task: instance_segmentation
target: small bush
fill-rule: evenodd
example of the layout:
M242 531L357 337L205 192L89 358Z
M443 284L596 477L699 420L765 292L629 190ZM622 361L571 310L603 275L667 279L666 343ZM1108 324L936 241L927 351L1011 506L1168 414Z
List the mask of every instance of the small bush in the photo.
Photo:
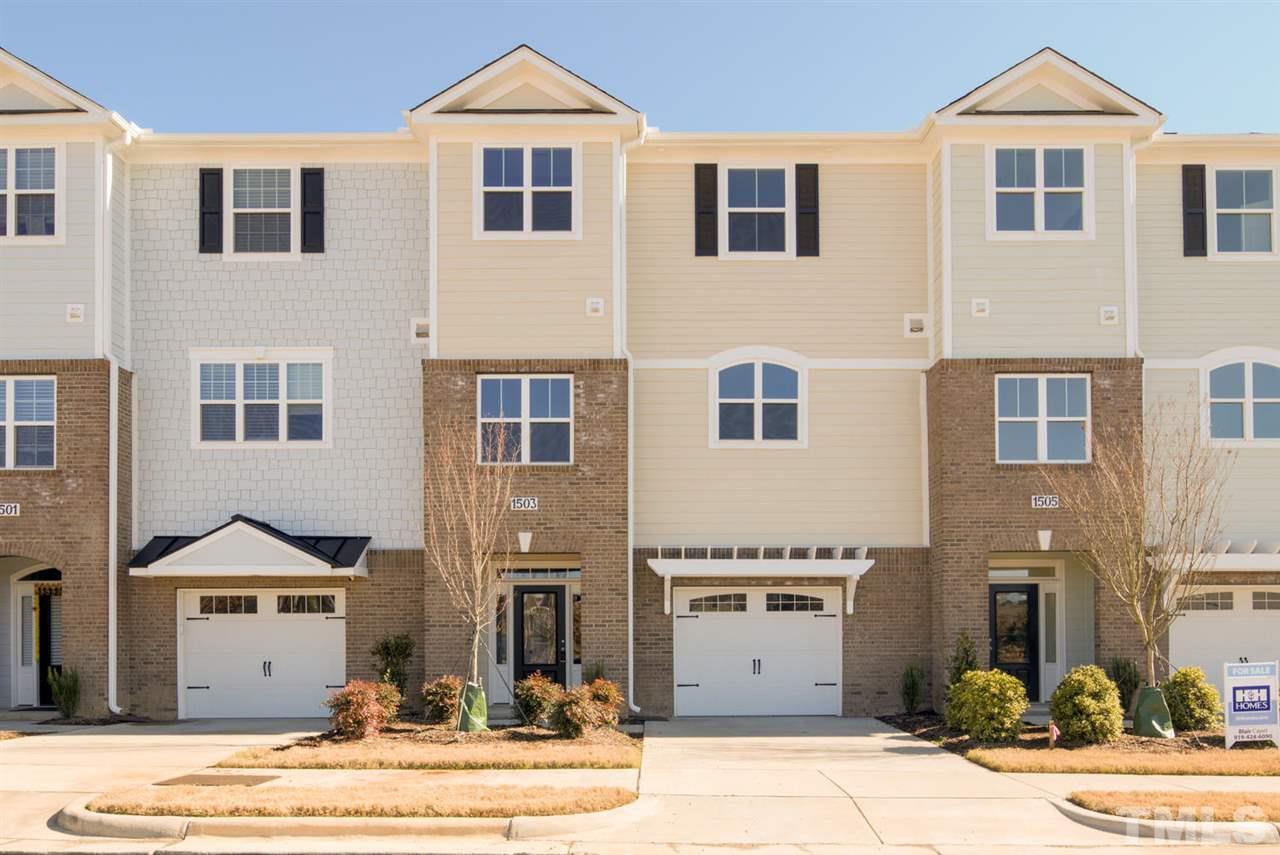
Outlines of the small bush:
M552 708L563 692L562 688L552 680L539 672L535 673L515 683L513 690L514 699L517 707L525 721L531 724L539 724L548 719Z
M1118 688L1102 669L1094 665L1083 665L1073 669L1066 675L1052 695L1050 703L1050 714L1065 739L1092 744L1114 741L1123 733L1123 712Z
M946 719L949 726L966 733L976 740L984 742L1000 742L1014 740L1022 730L1022 716L1029 707L1025 687L1017 678L997 670L986 671L970 670L949 688Z
M385 637L372 647L371 653L375 658L381 680L395 685L402 697L407 690L408 672L408 663L414 653L415 643L407 633Z
M611 711L593 697L592 684L583 684L561 693L551 709L550 718L552 727L564 738L579 738L587 731L607 726L612 723L608 720ZM616 708L611 713L616 722Z
M80 698L80 685L78 673L74 668L66 668L58 670L49 667L47 674L47 680L54 698L55 704L63 718L74 718L78 709Z
M604 664L597 661L588 665L584 673L583 682L587 683L591 683L598 679L607 679Z
M619 711L624 701L624 697L619 687L614 682L598 677L587 683L588 692L592 700L601 707L602 726L612 726L617 724L619 717Z
M979 669L977 658L976 645L967 632L962 632L956 639L954 651L947 663L948 677L948 686L958 683L966 673Z
M377 684L377 695L378 701L388 713L388 721L395 721L399 716L400 709L403 701L403 697L398 687L392 683L383 681Z
M1206 730L1217 726L1222 716L1222 706L1217 690L1209 681L1203 670L1197 667L1188 667L1175 670L1162 687L1173 726L1177 730Z
M1116 685L1119 693L1122 710L1129 711L1134 696L1142 681L1137 663L1130 659L1118 657L1112 660L1107 670L1107 674Z
M464 682L461 677L454 675L444 675L424 684L421 690L421 696L427 721L434 723L456 723L460 710L460 700Z
M919 663L913 661L904 668L901 683L901 698L904 710L908 714L914 714L919 708L923 697L924 685L924 672Z
M332 729L344 738L359 739L378 733L389 719L388 711L380 698L379 685L366 681L351 681L325 701L325 705L331 710L330 721Z

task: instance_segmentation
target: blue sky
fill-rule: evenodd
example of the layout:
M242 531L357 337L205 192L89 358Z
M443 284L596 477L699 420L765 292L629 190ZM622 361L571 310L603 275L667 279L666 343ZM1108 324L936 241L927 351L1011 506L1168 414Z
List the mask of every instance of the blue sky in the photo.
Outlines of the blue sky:
M650 124L670 130L900 130L914 127L925 115L1048 43L1166 113L1169 131L1200 132L1280 131L1280 57L1272 44L1280 26L1280 2L1224 3L1073 4L664 2L560 3L461 3L252 0L66 3L59 0L0 0L0 45L146 127L164 131L242 131L387 130L402 124L399 113L519 43L529 44L648 114Z

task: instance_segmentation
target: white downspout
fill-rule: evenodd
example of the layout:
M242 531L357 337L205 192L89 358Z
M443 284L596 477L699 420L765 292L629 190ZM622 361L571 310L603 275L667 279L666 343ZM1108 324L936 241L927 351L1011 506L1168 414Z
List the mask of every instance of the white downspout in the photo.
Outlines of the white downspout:
M108 356L110 373L109 386L109 405L108 540L108 690L107 705L110 713L119 715L122 711L117 702L118 665L117 657L118 639L118 512L119 420L119 364L114 356Z

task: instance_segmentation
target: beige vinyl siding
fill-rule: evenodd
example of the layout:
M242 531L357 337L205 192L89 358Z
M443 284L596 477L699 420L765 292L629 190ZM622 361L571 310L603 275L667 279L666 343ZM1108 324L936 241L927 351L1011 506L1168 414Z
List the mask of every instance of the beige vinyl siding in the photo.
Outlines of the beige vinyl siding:
M1275 489L1280 480L1280 448L1244 447L1231 449L1230 475L1227 484L1222 520L1224 537L1237 541L1258 540L1280 541L1280 490ZM1147 366L1144 379L1145 394L1151 416L1161 415L1172 420L1187 420L1176 424L1189 423L1198 428L1199 422L1198 403L1203 400L1199 369L1160 369Z
M944 201L942 175L942 155L936 155L930 163L929 172L929 189L931 209L928 238L931 249L930 258L929 285L933 310L932 325L933 347L932 354L937 355L942 353L944 330L943 268L944 259L943 218Z
M438 333L440 357L496 356L505 357L573 356L611 356L613 352L612 259L613 209L612 144L588 142L582 146L582 238L578 240L476 240L473 231L473 144L452 142L438 145ZM605 317L586 317L586 299L603 298L606 306Z
M127 207L127 166L120 158L113 155L111 159L111 187L108 201L111 226L110 267L111 287L111 327L110 336L112 352L119 360L129 360L130 328L128 293L128 237L129 217Z
M952 263L953 355L957 357L1008 356L1117 356L1125 354L1124 323L1103 327L1098 320L1101 305L1124 308L1123 147L1118 144L1094 145L1093 198L1096 234L1092 240L988 240L986 229L988 196L985 146L967 143L952 148ZM972 318L971 302L974 297L990 299L990 318Z
M928 356L927 340L903 338L903 314L927 311L926 166L819 164L820 198L820 257L785 260L732 260L694 256L693 163L632 162L628 166L627 225L629 346L636 358L682 358L705 357L743 345L770 345L793 350L810 357L853 358L923 358ZM786 165L813 161L812 151L778 157ZM734 163L731 149L711 153L723 163ZM787 222L788 241L794 240L794 221Z
M90 142L73 142L65 145L64 191L57 203L64 206L65 243L25 245L19 241L0 244L0 280L4 306L0 313L0 352L9 357L86 357L94 355L95 230L95 145ZM84 304L84 322L72 324L65 322L68 303Z
M1223 348L1246 345L1280 347L1280 329L1275 320L1280 317L1280 261L1237 261L1183 257L1180 164L1139 164L1137 171L1137 221L1141 348L1147 358L1195 358ZM1187 163L1206 163L1202 151L1199 158ZM1206 180L1213 180L1211 168Z
M640 369L636 371L635 488L636 538L640 544L919 545L923 537L921 468L920 373L906 370L809 370L808 448L709 448L707 369Z

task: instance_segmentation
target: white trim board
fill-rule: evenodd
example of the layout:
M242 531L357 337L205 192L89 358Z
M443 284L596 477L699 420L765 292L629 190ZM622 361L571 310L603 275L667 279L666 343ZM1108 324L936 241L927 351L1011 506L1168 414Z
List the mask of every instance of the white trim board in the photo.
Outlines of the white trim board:
M802 578L817 577L846 579L846 612L852 614L857 582L875 563L875 559L673 559L651 558L646 561L651 570L664 580L664 614L671 614L671 579L676 578L701 577L744 578Z

